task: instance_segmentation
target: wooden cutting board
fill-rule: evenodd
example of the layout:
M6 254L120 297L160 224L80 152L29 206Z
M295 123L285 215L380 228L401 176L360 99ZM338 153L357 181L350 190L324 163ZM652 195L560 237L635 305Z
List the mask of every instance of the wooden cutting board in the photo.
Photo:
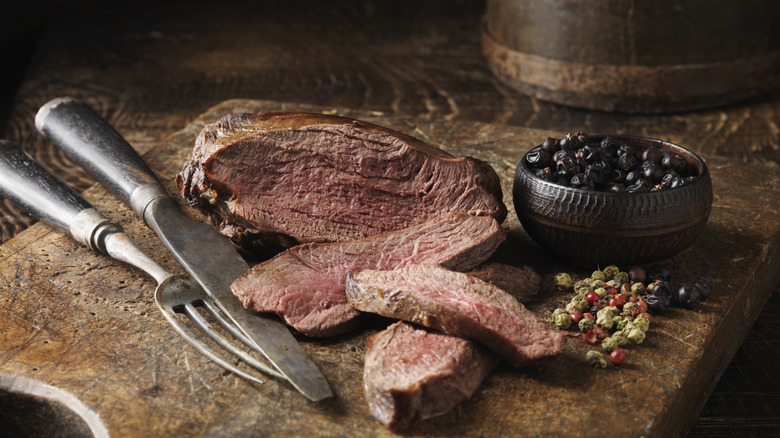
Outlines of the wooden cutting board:
M108 433L112 436L393 436L370 416L362 392L362 369L367 337L381 327L374 326L347 336L324 340L300 339L305 350L322 369L337 395L333 399L318 403L309 402L286 383L270 380L261 385L251 384L212 364L179 339L156 309L153 301L154 281L138 271L93 252L40 223L0 246L0 382L5 423L22 431L45 435L59 431ZM711 168L715 201L708 225L693 246L669 261L677 285L706 273L718 281L711 298L692 312L676 308L653 324L644 343L628 349L628 362L620 368L594 369L587 366L583 357L590 346L576 338L568 338L565 354L539 367L518 370L501 364L471 399L443 416L423 422L404 435L473 436L548 435L666 436L684 434L779 280L780 174L777 169L732 162L702 152L704 145L684 145L701 153ZM554 273L565 270L586 277L590 272L559 263L525 235L512 208L511 185L514 169L524 152L545 139L568 131L550 132L499 125L394 117L370 113L264 101L230 100L213 107L144 156L174 195L173 179L187 157L202 126L228 113L280 110L299 110L342 114L398 129L457 155L470 155L490 162L501 177L509 215L504 225L510 235L494 258L509 264L533 266L545 281L539 302L529 307L543 317L569 298L550 287ZM163 246L133 213L96 185L84 195L110 217L118 220L138 243L168 269L181 272Z

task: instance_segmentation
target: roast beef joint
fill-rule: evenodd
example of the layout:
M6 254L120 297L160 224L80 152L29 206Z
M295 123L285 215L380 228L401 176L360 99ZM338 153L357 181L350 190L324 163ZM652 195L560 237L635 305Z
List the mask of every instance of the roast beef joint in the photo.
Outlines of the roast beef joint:
M347 241L403 229L449 212L462 212L479 215L491 215L501 224L507 212L497 174L487 162L467 157L458 158L405 134L372 124L336 116L304 113L261 113L228 115L204 128L198 137L191 157L176 179L180 192L191 205L209 217L213 225L224 234L246 248L276 244L290 246L297 243Z

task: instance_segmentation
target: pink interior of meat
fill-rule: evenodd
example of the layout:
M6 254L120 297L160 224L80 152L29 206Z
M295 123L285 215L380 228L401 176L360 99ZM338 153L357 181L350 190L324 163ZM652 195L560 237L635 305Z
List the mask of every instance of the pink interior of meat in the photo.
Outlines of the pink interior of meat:
M246 139L221 152L209 162L208 172L212 181L230 181L229 187L238 198L230 207L236 215L244 217L266 229L279 231L292 230L304 241L329 232L336 235L356 238L404 228L449 211L496 211L498 202L477 185L479 177L472 161L448 160L422 153L394 137L342 126L274 131Z

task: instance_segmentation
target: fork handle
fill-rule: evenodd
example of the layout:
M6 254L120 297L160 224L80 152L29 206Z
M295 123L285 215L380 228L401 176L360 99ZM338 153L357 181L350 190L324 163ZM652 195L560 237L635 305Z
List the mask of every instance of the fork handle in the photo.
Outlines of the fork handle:
M124 232L121 225L109 219L87 201L78 193L25 152L17 144L0 139L0 194L34 216L67 233L77 241L97 251L140 268L160 282L170 275L143 252Z
M101 239L96 239L98 229L105 228L110 232L122 232L121 227L104 216L70 187L46 169L14 143L3 140L0 143L0 193L6 198L19 206L26 211L51 225L68 233L76 240L100 252L106 252Z
M36 128L46 137L66 153L68 157L131 206L136 213L143 218L146 206L156 198L169 196L154 174L128 142L104 119L83 102L69 97L62 97L51 100L40 108L35 119Z

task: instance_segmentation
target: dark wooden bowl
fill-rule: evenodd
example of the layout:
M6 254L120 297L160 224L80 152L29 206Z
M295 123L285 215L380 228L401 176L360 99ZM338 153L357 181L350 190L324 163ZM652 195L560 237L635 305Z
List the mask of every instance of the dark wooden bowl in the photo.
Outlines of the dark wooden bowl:
M536 177L527 165L524 156L517 168L513 188L513 201L517 215L525 231L541 246L573 264L588 267L615 265L627 269L631 266L661 261L675 255L693 243L703 229L709 217L713 197L709 171L702 159L687 149L671 143L644 137L612 136L617 140L630 144L640 152L652 145L659 145L663 152L672 150L683 156L692 168L697 170L697 179L680 187L646 193L617 193L565 187ZM599 139L605 136L590 136L591 139Z

